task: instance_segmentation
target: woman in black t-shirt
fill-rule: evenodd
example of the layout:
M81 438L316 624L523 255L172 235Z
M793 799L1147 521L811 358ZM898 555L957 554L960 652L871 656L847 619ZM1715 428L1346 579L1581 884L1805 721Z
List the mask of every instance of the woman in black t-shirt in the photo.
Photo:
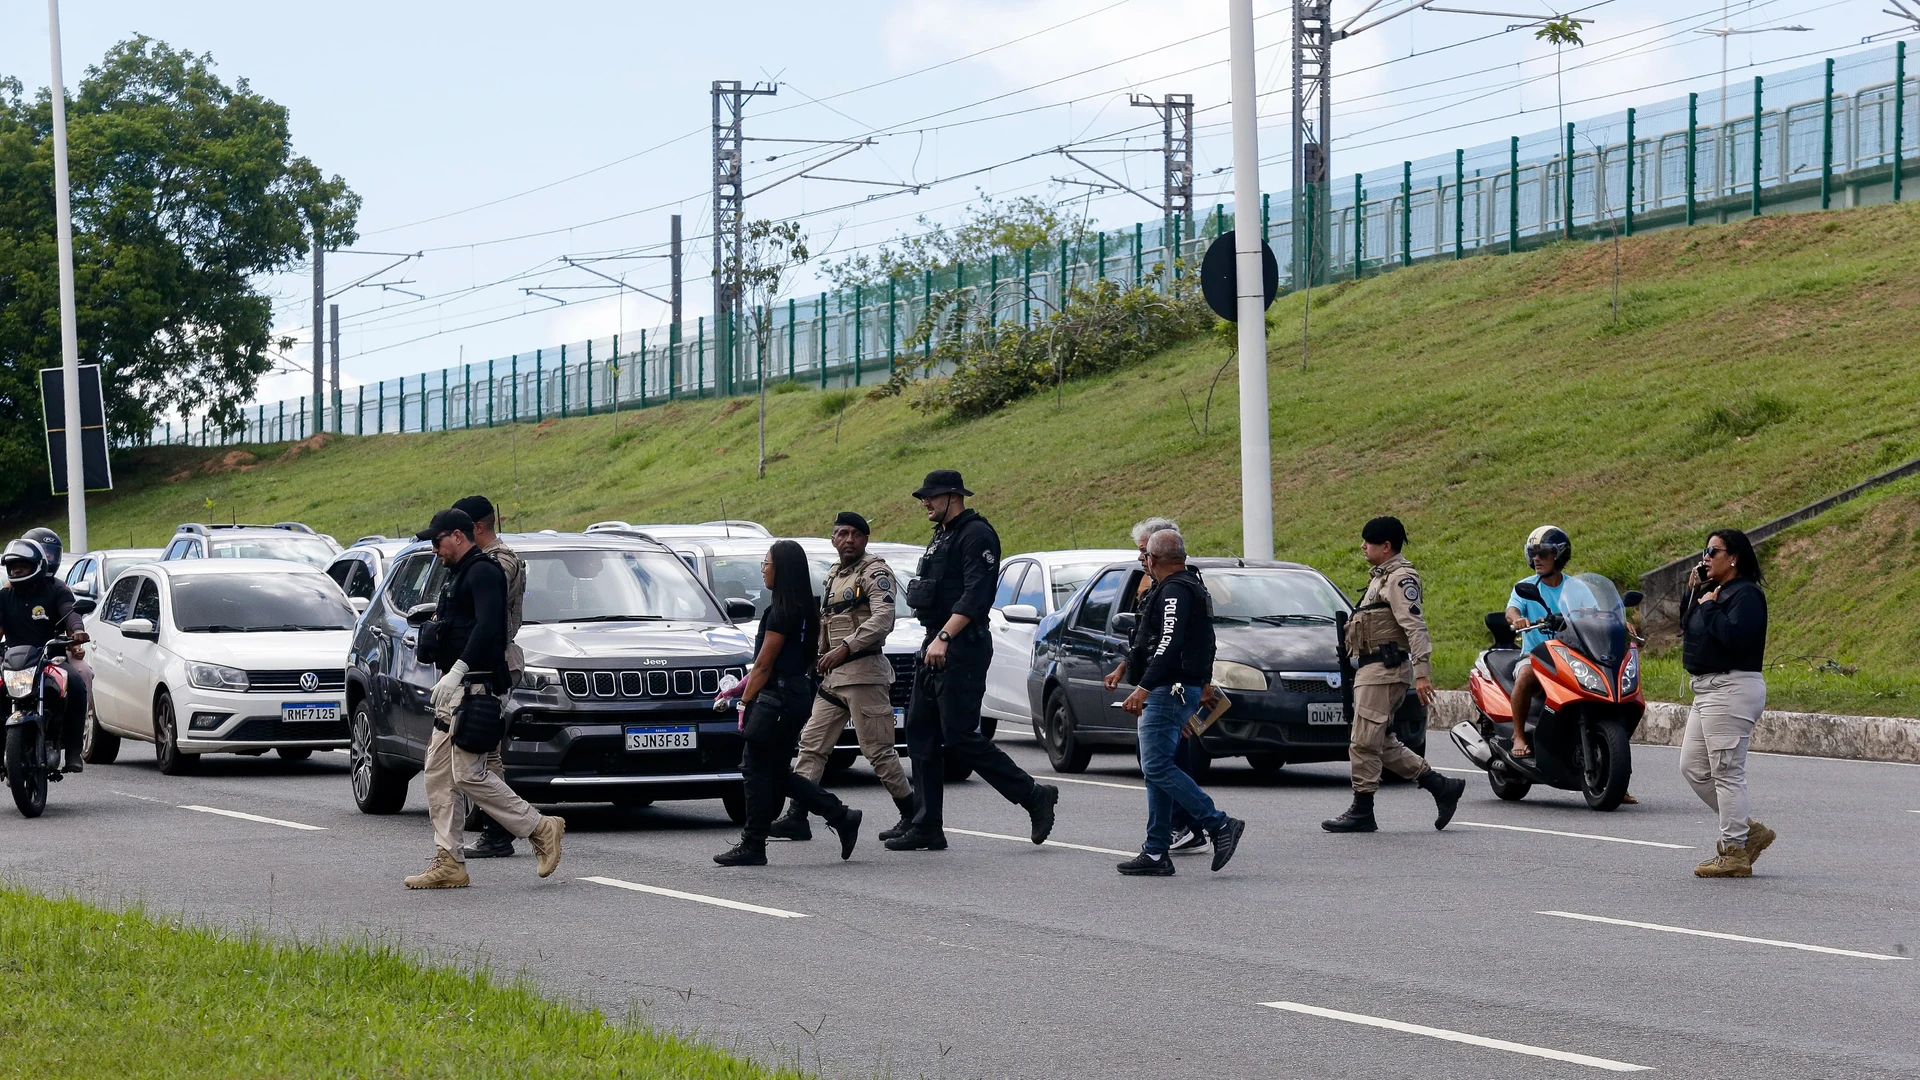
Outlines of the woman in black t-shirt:
M754 661L742 691L744 746L742 764L746 802L746 820L738 845L713 859L722 866L765 865L767 832L784 799L790 797L804 810L821 815L841 839L841 858L848 859L856 843L862 813L790 769L801 731L810 715L815 689L812 673L821 621L811 587L809 566L802 547L789 539L774 542L761 566L772 600L757 629Z

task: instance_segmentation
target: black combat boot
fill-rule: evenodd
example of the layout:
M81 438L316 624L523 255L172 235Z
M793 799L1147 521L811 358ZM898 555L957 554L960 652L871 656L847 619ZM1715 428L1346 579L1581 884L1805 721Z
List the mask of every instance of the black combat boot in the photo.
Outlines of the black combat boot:
M900 820L893 826L877 834L878 838L883 842L893 839L903 834L911 828L915 812L915 805L912 796L896 797L892 800L900 814Z
M884 842L884 846L889 850L899 851L918 850L945 850L948 845L943 829L929 828L918 825L911 825L906 831Z
M863 816L862 811L843 805L841 814L838 820L828 819L827 826L838 835L841 847L841 857L843 861L849 859L857 842L859 829Z
M768 830L768 838L798 841L808 841L813 839L807 812L795 801L790 801L787 810L783 816L772 822Z
M1466 782L1462 779L1444 776L1430 769L1417 780L1418 786L1432 794L1436 801L1437 811L1435 830L1443 830L1451 820L1466 789Z
M1036 845L1043 844L1050 834L1055 822L1055 809L1060 793L1056 785L1036 784L1025 805L1029 812L1031 824L1031 840Z
M1322 828L1329 832L1341 833L1362 832L1374 832L1378 829L1373 810L1374 792L1355 792L1352 805L1339 817L1322 822Z
M484 824L479 837L462 848L462 856L467 859L477 859L510 857L515 854L512 834L483 813Z
M722 866L767 866L766 849L764 840L750 840L743 836L735 846L727 851L712 858L715 863Z

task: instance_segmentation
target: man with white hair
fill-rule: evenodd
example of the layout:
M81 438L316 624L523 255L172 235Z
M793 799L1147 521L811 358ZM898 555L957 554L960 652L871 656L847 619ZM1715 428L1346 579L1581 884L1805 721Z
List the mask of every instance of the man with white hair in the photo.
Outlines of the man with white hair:
M1184 541L1178 532L1167 528L1151 534L1147 548L1147 571L1155 583L1140 607L1139 618L1151 629L1137 636L1125 672L1135 688L1121 707L1138 718L1138 744L1148 792L1148 831L1140 854L1116 868L1125 876L1171 876L1175 871L1169 856L1173 807L1178 804L1208 836L1213 846L1212 870L1220 871L1232 857L1246 824L1221 812L1193 779L1174 766L1172 760L1182 727L1200 706L1213 667L1215 647L1210 598L1198 574L1187 567Z

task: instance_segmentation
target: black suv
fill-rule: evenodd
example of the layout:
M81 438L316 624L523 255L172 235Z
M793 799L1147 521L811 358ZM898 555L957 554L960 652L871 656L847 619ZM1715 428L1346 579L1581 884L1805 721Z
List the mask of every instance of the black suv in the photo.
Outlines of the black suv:
M604 802L640 807L661 799L720 798L734 822L745 820L736 718L710 708L724 676L740 677L751 658L751 640L733 621L752 617L746 604L721 605L672 551L652 539L602 534L515 534L504 539L527 563L524 621L516 641L525 654L526 671L506 702L508 732L502 747L508 784L533 803ZM409 778L421 769L433 726L429 695L439 673L415 657L418 628L430 615L447 572L424 542L399 551L356 629L347 669L353 793L362 812L388 815L402 808Z

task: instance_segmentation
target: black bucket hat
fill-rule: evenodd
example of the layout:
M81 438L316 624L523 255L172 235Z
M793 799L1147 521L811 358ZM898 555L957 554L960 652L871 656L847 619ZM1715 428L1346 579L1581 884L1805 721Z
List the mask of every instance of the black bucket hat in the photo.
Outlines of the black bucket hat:
M958 470L940 469L928 473L921 487L912 493L915 499L924 499L944 494L957 493L965 497L971 497L974 493L965 488L961 474Z

